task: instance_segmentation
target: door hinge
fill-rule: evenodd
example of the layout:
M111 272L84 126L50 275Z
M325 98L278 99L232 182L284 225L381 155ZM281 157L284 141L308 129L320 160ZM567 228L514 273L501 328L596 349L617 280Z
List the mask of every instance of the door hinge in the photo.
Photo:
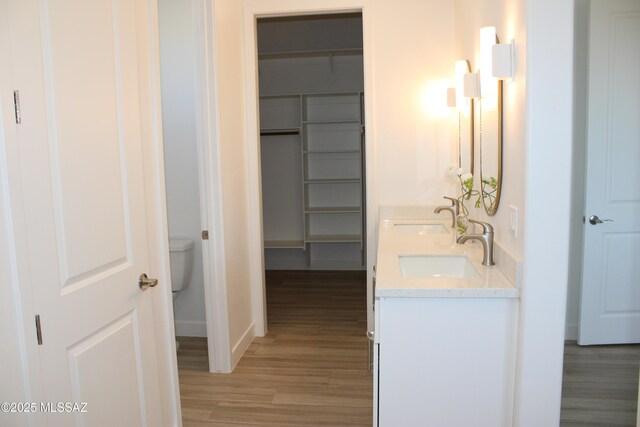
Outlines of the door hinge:
M38 345L42 345L43 343L42 335L41 324L40 315L36 315L35 318L36 332Z
M372 343L374 343L374 332L372 331L367 331L366 333L368 344L368 370L371 372L373 369L373 356L372 358L373 347Z
M21 124L21 118L20 99L19 90L14 90L13 94L14 98L14 104L15 118L16 124Z
M203 230L202 233L202 240L208 240L209 238L209 234L208 230Z

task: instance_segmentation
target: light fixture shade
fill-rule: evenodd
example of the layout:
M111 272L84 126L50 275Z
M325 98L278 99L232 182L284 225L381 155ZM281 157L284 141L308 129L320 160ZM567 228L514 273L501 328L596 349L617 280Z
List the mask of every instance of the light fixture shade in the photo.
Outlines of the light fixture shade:
M479 72L473 73L468 73L464 75L464 96L468 98L476 98L480 97L480 91Z
M457 60L455 63L455 84L456 106L457 111L462 113L466 111L467 113L470 105L468 99L464 97L464 75L470 72L470 68L468 60Z
M492 46L492 76L498 79L509 79L514 77L514 46L512 42L507 44L496 44Z
M456 89L453 87L449 87L451 88L447 88L447 106L450 107L456 107Z
M497 86L496 81L492 75L492 46L496 45L497 39L495 27L490 26L480 28L480 62L479 66L480 74L480 83L483 99L488 98L490 103L491 101L497 93Z

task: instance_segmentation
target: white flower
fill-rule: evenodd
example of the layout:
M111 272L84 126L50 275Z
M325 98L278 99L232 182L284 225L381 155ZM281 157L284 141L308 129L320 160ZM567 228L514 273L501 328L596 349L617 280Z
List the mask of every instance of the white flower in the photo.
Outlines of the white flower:
M460 167L456 167L456 165L452 164L450 164L446 172L446 176L450 178L455 178L460 176L464 173L464 169Z
M450 178L455 178L457 174L456 172L457 172L455 165L451 164L450 164L446 172L446 176Z

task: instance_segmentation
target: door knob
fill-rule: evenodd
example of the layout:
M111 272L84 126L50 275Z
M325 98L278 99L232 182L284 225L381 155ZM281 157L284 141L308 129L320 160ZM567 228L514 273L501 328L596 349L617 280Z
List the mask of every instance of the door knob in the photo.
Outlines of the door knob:
M148 278L148 276L144 273L142 273L139 277L138 284L141 290L145 290L150 287L155 287L158 283L158 279Z
M601 220L597 215L592 215L589 219L589 223L593 225L601 224L604 223L609 222L613 222L613 220L609 219L605 219Z

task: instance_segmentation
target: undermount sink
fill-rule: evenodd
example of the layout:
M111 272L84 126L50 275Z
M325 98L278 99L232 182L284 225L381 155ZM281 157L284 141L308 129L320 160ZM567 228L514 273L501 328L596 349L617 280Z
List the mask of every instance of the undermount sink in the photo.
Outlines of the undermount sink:
M394 229L396 232L417 235L426 235L445 234L449 233L448 229L442 224L394 224Z
M400 255L399 262L402 276L406 278L448 278L471 279L480 277L477 271L472 265L467 257L463 255Z

